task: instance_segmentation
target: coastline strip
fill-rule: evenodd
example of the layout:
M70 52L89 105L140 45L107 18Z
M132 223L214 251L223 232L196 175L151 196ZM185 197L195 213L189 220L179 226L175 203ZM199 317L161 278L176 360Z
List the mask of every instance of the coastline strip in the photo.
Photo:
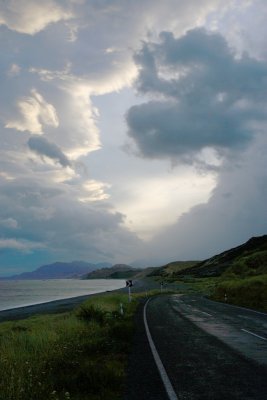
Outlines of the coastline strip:
M25 306L8 309L0 311L0 323L2 322L25 319L34 315L49 314L53 314L71 311L74 308L89 298L100 295L107 295L113 292L120 291L124 290L124 288L107 291L95 293L62 299L54 300L47 302Z

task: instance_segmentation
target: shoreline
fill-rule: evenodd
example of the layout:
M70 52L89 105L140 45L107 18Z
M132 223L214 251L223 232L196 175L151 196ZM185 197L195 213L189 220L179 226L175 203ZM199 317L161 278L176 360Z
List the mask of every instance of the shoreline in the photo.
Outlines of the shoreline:
M70 311L83 302L89 298L100 295L105 295L111 293L120 292L125 291L123 292L128 293L128 287L123 287L117 289L104 291L85 295L77 296L69 298L54 300L48 302L13 308L0 311L0 323L10 321L25 319L34 315L51 314L55 314ZM146 279L142 278L134 281L134 285L132 289L132 293L136 293L141 291L158 288L159 285L151 279Z
M89 298L99 295L104 295L113 292L124 290L124 287L119 289L109 290L102 292L93 293L85 295L61 299L30 305L18 307L13 308L0 311L0 323L2 322L18 320L24 319L30 317L34 315L51 314L55 314L70 311L83 302Z

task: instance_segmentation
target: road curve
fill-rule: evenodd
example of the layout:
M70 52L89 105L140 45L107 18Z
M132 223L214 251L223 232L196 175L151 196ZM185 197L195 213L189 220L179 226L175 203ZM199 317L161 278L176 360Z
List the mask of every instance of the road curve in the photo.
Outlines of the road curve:
M214 302L210 302L194 296L186 296L169 295L155 297L149 302L146 312L148 327L159 356L178 399L202 400L267 400L267 368L264 362L264 356L260 359L254 358L222 340L222 336L227 337L228 333L225 326L238 330L242 337L237 342L244 342L247 348L253 347L251 342L262 340L255 346L265 348L265 341L240 329L248 330L248 318L252 318L250 314L243 314L243 310L231 308L227 317L222 315L227 314L225 309L222 313L221 307L225 306ZM138 347L138 341L135 337L135 354L133 354L129 365L126 400L143 399L149 400L162 399L169 399L155 367L155 363L149 351L149 345L139 319L137 337L141 335L142 346ZM209 331L206 326L199 324L214 325L206 322L211 318L208 314L215 313L216 309L216 330L213 325L213 332ZM235 312L243 317L237 317L245 322L244 328L234 327L233 320ZM264 323L262 327L254 332L265 339ZM221 318L223 325L221 337L218 339L219 324ZM255 313L260 320L265 317Z

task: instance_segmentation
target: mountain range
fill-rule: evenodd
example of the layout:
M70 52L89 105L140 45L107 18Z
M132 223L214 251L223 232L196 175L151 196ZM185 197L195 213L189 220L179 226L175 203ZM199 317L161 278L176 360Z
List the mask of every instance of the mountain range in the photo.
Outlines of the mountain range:
M253 237L243 244L234 248L225 251L206 260L200 262L196 261L180 261L172 262L161 267L140 269L124 264L119 264L113 265L107 262L94 264L82 261L62 262L57 262L42 266L31 272L25 272L6 278L0 278L5 279L29 280L34 279L62 279L66 278L89 279L115 279L142 278L146 276L167 278L174 279L184 276L205 277L218 277L226 274L234 276L254 276L267 274L267 235L257 237Z
M94 270L101 268L108 268L113 265L105 262L95 264L82 261L74 261L70 262L57 262L50 264L41 266L35 270L30 272L25 272L12 276L6 279L19 280L47 279L61 279L76 278L80 278L85 275Z

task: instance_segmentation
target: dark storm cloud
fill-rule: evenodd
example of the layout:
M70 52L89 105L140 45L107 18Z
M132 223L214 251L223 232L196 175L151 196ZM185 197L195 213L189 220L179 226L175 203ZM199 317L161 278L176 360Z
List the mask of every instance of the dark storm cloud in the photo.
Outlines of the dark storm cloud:
M216 33L210 33L203 29L193 29L179 39L175 39L171 32L163 32L160 36L160 43L144 43L140 52L135 55L135 61L139 67L139 73L136 83L138 91L156 99L131 108L127 114L127 121L129 128L129 134L134 140L143 156L152 158L163 157L180 157L191 153L195 153L206 147L212 147L218 149L231 148L246 144L255 131L255 122L259 123L265 119L265 115L267 80L267 69L266 64L251 58L245 54L239 59L220 34Z
M57 145L48 141L48 140L43 137L35 136L37 137L31 137L28 141L28 145L30 149L41 156L45 156L58 162L64 167L71 166L71 164L67 157L65 155Z

